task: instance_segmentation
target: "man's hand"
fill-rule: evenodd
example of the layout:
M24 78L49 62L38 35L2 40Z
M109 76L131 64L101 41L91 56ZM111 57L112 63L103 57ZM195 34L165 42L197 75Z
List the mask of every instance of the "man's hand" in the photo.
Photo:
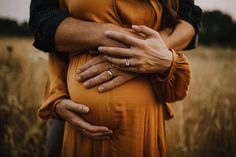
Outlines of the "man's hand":
M100 92L104 92L112 89L138 76L138 74L130 72L126 72L113 67L112 66L109 62L107 62L103 55L100 55L93 58L83 65L77 70L77 80L83 83L86 88L91 88L97 85L100 85L97 90Z
M104 126L98 126L92 125L84 120L79 114L85 114L89 112L89 108L87 106L80 104L78 104L68 99L64 99L56 105L55 110L56 112L60 117L68 122L79 130L82 135L83 133L83 135L96 140L109 140L110 138L109 134L110 135L112 134L112 130Z

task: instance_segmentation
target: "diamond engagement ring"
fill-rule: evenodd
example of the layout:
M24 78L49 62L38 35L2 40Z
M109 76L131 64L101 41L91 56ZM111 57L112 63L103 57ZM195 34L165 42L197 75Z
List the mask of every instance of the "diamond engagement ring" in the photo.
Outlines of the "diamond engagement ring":
M130 61L127 57L126 59L125 66L130 66Z

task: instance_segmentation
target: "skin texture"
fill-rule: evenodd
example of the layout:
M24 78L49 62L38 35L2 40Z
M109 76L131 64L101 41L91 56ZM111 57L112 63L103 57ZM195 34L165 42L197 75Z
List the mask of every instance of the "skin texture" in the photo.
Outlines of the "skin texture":
M106 31L111 31L126 34L136 39L143 39L143 36L136 35L129 29L122 28L111 24L102 24L90 22L82 21L71 17L64 20L59 26L56 32L55 39L55 43L57 50L63 53L67 53L70 55L74 53L79 53L84 50L96 49L100 46L123 48L127 48L128 46L133 44L127 42L123 43L113 39L115 37L108 33L105 34ZM101 92L114 88L138 76L137 73L130 72L122 70L119 66L114 68L107 60L112 61L102 55L94 57L94 58L77 71L77 79L82 82L84 82L84 84L88 89L98 84L103 84L98 87L98 89ZM82 119L77 113L85 114L90 111L86 106L82 104L78 104L66 99L62 99L56 106L55 109L56 113L63 119L67 121L78 128L81 133L82 134L96 140L105 139L109 139L109 135L113 132L108 128L104 126L95 126L90 124ZM161 46L165 47L165 52L170 54L171 53L166 51L167 47L177 50L183 49L190 42L192 38L195 34L194 30L192 26L186 22L181 22L176 28L176 30L171 34L169 34L169 30L163 30L159 33L164 42ZM169 68L170 62L170 55L167 60L168 62L162 70L164 71ZM112 80L106 71L110 69L111 72L112 70L113 78ZM161 41L161 38L154 40L153 42L158 40Z
M130 29L124 28L111 24L89 22L81 20L71 17L64 20L58 27L55 34L55 45L57 50L62 53L79 53L80 51L87 50L96 49L100 46L108 46L127 47L120 42L110 39L105 36L105 31L110 30L121 32L131 33ZM181 20L172 34L170 34L170 30L166 29L159 31L160 34L167 47L176 50L181 50L185 48L189 43L194 36L195 35L195 31L192 25L182 20Z
M132 29L136 31L136 33L141 33L145 35L145 39L139 39L126 34L113 31L109 31L105 32L106 36L113 39L120 41L130 46L129 48L124 48L104 46L100 46L98 50L105 55L106 60L113 64L117 67L122 70L127 71L138 73L162 73L166 71L170 68L173 58L172 53L167 47L158 32L145 26L138 26L132 25ZM127 59L129 65L126 65Z
M104 92L116 87L134 78L139 75L136 73L128 72L124 71L112 66L112 64L108 62L104 56L105 55L98 55L79 68L77 71L77 80L84 83L82 84L87 88L91 88L97 85L100 85L97 90L100 92ZM112 75L112 78L107 71L107 70L111 71Z
M132 35L135 36L135 34L131 32L131 29L125 28L120 27L113 24L89 22L70 17L63 20L63 21L58 27L55 34L55 45L57 50L62 53L79 53L85 50L88 50L97 49L97 47L102 45L107 46L127 47L126 46L120 42L107 38L104 33L105 31L110 30L127 33Z

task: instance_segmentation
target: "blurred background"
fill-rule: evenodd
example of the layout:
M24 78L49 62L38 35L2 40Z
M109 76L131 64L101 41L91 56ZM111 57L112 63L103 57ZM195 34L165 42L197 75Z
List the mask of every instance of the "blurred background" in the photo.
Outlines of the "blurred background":
M236 0L195 0L195 3L201 7L204 11L203 22L203 27L200 34L200 44L198 48L194 50L185 52L189 59L192 67L192 79L188 96L182 101L173 104L175 111L175 119L166 122L167 131L168 151L170 157L236 157L236 15ZM27 24L29 16L29 10L30 0L21 0L17 2L14 0L1 0L0 3L0 157L24 157L33 156L35 157L44 156L45 152L46 130L46 123L36 117L36 110L40 103L42 98L47 72L47 55L35 49L32 45L33 40L28 28Z

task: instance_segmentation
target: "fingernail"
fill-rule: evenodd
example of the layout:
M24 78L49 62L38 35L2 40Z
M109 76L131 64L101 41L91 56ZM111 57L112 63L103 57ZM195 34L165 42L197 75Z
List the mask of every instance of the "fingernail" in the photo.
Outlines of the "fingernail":
M132 25L132 28L137 28L139 26L135 25Z
M111 130L110 129L108 133L111 134L114 132Z
M104 131L109 131L109 128L106 128L105 126Z
M84 85L85 87L89 87L90 86L90 82L85 82Z
M105 88L102 86L101 85L98 89L99 92L100 90L100 92L104 90Z
M82 81L82 77L81 76L77 76L77 80Z
M85 113L89 112L89 108L85 106L84 105L83 110Z

